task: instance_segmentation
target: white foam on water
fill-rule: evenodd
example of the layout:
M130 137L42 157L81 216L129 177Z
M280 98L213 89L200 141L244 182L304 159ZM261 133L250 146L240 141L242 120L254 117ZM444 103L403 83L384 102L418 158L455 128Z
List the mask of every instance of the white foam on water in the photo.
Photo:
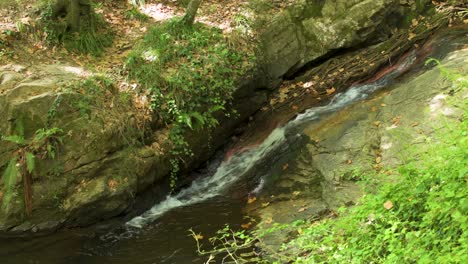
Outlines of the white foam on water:
M195 180L190 187L184 189L177 194L172 196L167 196L165 200L157 204L143 214L132 219L126 223L129 226L140 228L146 224L153 221L170 210L178 207L185 206L201 202L216 196L221 195L224 190L230 186L256 164L260 160L265 157L279 146L285 139L284 128L277 128L271 133L265 141L258 146L239 155L235 155L228 160L221 163L215 174L211 177Z
M352 103L363 100L377 90L384 87L415 61L414 53L406 59L402 64L397 67L395 71L390 73L373 83L353 86L349 88L346 92L337 94L328 105L312 108L299 115L293 120L289 122L284 126L276 129L259 145L245 152L232 156L229 160L222 162L213 176L196 180L187 188L172 196L167 196L165 200L153 206L151 209L127 222L126 225L130 227L140 228L152 222L165 213L173 209L198 203L220 195L229 187L238 180L256 164L264 158L274 151L286 141L286 135L289 130L311 121L318 119L322 115L334 112Z

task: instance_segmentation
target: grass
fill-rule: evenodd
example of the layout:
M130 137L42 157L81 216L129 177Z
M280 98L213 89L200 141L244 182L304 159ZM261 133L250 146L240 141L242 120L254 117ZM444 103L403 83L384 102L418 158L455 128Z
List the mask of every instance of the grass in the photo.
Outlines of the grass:
M41 11L40 17L41 27L45 34L45 40L48 45L62 45L68 50L80 54L89 54L95 56L99 56L103 53L104 49L112 45L113 39L113 35L102 15L94 12L95 5L94 4L88 20L82 22L79 32L69 32L69 31L65 22L53 17L52 10L52 5L50 1L43 1L39 7Z
M150 17L145 14L141 13L138 8L134 6L135 7L133 7L125 12L125 17L128 19L134 19L139 21L144 22L148 21Z
M398 169L401 180L395 183L382 182L379 191L365 196L358 206L350 209L344 209L338 219L326 219L320 222L313 222L301 227L301 235L283 246L280 261L288 260L297 263L468 263L468 236L466 232L468 228L468 191L467 187L468 173L468 104L462 101L452 102L462 108L464 115L460 121L447 121L447 128L423 148L413 149L411 155L418 158L403 165ZM447 72L443 67L438 66L447 79L454 81L457 85L456 92L464 91L468 86L465 78L458 78L462 75Z
M180 123L189 128L208 126L217 124L211 115L218 110L224 109L236 87L236 78L242 75L245 56L228 47L220 30L207 27L201 24L197 24L192 28L185 27L179 23L179 17L165 23L159 24L150 29L143 40L128 58L126 65L130 78L135 79L141 86L143 90L150 91L152 96L152 107L160 121L165 124Z
M149 29L144 38L131 53L128 58L125 66L129 73L129 77L139 83L142 92L150 95L154 121L161 127L171 125L170 138L174 146L172 153L175 159L180 159L184 155L191 155L185 135L187 131L194 129L211 128L218 124L215 114L226 110L236 88L238 79L244 74L251 64L253 57L238 51L231 47L225 39L221 30L197 23L191 27L187 27L180 22L181 18L176 18L156 25ZM174 175L178 170L178 162L173 161L172 166Z
M462 110L463 116L457 119L447 119L445 128L437 131L425 144L409 150L408 156L414 158L406 160L398 169L398 180L393 182L385 180L385 175L371 175L367 176L381 181L368 181L364 180L364 184L375 186L374 190L363 197L357 206L350 208L341 208L338 213L318 221L297 221L285 224L273 224L272 228L255 230L251 232L231 230L228 226L224 229L218 231L217 235L209 240L212 244L211 251L202 250L198 236L192 231L192 237L196 239L199 255L210 255L210 260L215 255L222 256L237 263L254 263L249 260L254 257L256 263L449 263L468 263L468 187L468 103L459 95L448 101ZM279 251L267 252L262 258L258 258L258 254L244 253L255 249L256 241L268 239L266 235L286 229L291 231ZM465 93L468 87L467 78L462 74L452 72L440 65L438 61L431 59L426 63L435 63L445 78L453 83L451 94ZM359 172L349 175L354 179Z

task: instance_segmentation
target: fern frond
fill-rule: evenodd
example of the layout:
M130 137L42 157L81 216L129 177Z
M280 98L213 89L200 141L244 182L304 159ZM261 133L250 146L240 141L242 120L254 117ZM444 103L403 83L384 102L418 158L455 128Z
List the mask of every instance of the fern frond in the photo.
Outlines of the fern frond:
M23 136L15 135L10 135L12 136L8 136L2 137L2 140L5 141L11 142L19 145L23 145L25 144L25 140Z
M11 201L12 198L15 190L15 186L19 175L18 167L16 166L17 162L16 158L12 158L8 164L3 174L2 178L2 182L5 190L4 193L2 204L4 208L9 209Z
M26 166L29 173L32 173L34 171L35 167L35 155L30 152L26 152L25 156L26 160Z

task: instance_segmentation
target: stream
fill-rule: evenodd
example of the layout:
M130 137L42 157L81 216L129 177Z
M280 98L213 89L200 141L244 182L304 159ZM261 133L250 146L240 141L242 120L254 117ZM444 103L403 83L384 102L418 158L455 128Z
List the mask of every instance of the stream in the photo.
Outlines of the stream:
M126 263L204 263L205 258L198 256L195 242L187 230L191 228L205 237L203 243L208 244L206 238L214 235L216 231L228 224L234 229L240 229L241 224L245 223L245 213L246 197L259 194L281 175L281 164L294 159L300 150L310 139L303 134L304 127L351 104L368 99L379 90L391 88L392 84L399 82L403 74L414 73L423 66L426 56L441 58L452 48L451 39L433 48L431 56L422 51L424 57L420 59L420 53L411 51L392 67L391 71L373 81L351 86L343 93L338 94L326 105L310 108L282 126L274 129L265 140L257 145L248 147L233 153L218 156L198 177L191 185L172 196L168 196L144 213L114 227L99 226L66 230L47 236L35 238L0 238L0 262L5 264L28 263L71 263Z

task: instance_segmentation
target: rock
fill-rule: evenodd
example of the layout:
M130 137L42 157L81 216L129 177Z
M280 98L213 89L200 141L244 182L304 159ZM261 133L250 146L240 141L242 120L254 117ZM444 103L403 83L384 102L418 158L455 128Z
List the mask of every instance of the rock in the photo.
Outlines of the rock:
M3 66L0 71L0 118L7 121L0 123L0 135L18 135L16 127L23 126L25 140L33 138L37 130L51 126L63 128L64 134L55 159L44 159L36 158L36 168L33 174L33 212L31 218L25 215L23 199L22 180L18 177L13 202L7 207L3 202L0 208L0 232L9 231L13 233L19 233L27 231L40 231L65 226L85 225L120 214L130 207L137 192L145 189L168 174L167 158L159 158L162 154L154 150L151 145L138 148L129 145L126 140L134 136L126 123L128 110L120 104L112 111L104 105L88 117L80 113L79 104L88 102L83 95L70 88L82 77L76 69L61 65L39 65L18 71L18 65ZM19 146L5 141L0 141L0 170L2 174L6 164L14 157L14 152ZM51 110L56 117L50 120ZM3 184L0 190L5 193Z
M260 36L261 63L262 73L267 75L267 82L273 89L282 77L293 74L307 64L344 49L381 41L388 37L391 29L401 26L403 17L411 10L395 0L364 0L342 1L328 0L310 1L302 0L274 17L266 30Z
M408 148L416 148L421 144L429 144L433 133L444 133L446 119L461 120L462 110L453 105L448 106L447 101L453 90L457 90L453 83L447 81L438 68L432 68L421 74L415 74L384 91L378 93L366 101L358 102L306 127L303 132L310 137L311 142L302 148L298 155L291 159L288 171L278 176L279 180L267 189L258 199L270 202L266 208L250 206L250 212L260 218L259 228L270 228L272 221L278 223L289 223L302 219L318 219L323 212L336 210L341 206L350 206L357 203L363 192L358 182L362 180L372 181L381 172L386 172L381 180L388 181L396 181L396 176L390 172L411 157L404 154ZM468 51L464 49L450 53L443 61L442 67L448 71L465 73L468 69ZM283 231L275 232L262 239L259 247L274 251L281 245L282 240L296 230L292 227ZM466 100L468 96L466 91L458 90L450 100ZM291 175L304 175L308 181L303 181L303 177L298 178ZM280 200L271 197L274 192L274 197L286 197ZM285 180L288 184L284 185Z

